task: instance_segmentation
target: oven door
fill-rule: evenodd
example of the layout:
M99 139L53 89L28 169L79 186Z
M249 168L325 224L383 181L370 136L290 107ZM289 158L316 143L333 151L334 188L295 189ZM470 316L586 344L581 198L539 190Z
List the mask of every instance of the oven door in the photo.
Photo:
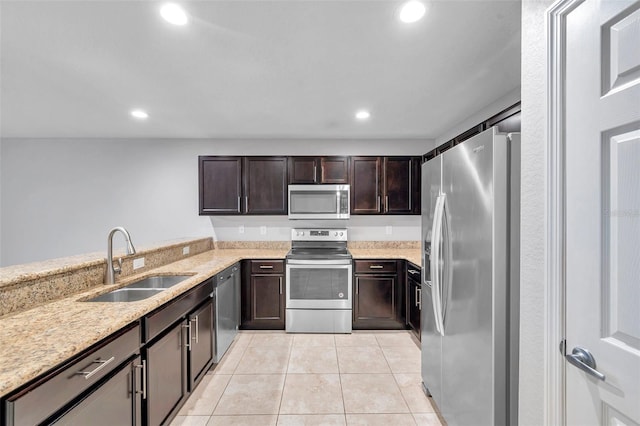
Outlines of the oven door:
M288 260L286 268L286 309L352 309L352 264L336 264L335 261L325 260L294 261Z

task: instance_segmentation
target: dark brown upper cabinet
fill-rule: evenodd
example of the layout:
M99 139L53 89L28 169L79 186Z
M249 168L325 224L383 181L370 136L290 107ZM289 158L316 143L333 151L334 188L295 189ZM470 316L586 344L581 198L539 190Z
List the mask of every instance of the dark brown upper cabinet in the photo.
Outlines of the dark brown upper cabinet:
M387 214L407 214L420 213L420 161L419 157L385 157L383 163L383 176L382 180L384 201L383 212Z
M242 194L242 157L204 156L199 156L199 215L230 215L243 213L241 207Z
M199 215L215 215L258 214L281 215L287 214L287 157L237 157L199 156Z
M287 214L287 157L244 157L244 213L253 214L263 214L276 215Z
M349 157L344 157L332 156L330 157L289 157L289 184L349 184Z
M380 179L382 163L380 157L351 157L351 204L351 214L379 214L382 212L381 205Z
M351 157L351 214L420 214L420 157Z

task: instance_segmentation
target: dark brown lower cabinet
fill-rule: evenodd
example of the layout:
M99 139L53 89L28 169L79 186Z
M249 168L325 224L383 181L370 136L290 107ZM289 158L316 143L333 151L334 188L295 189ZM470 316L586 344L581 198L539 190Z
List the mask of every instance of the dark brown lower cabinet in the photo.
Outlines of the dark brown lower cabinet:
M132 414L140 404L137 392L141 389L141 380L135 379L142 377L142 372L132 373L131 361L140 353L140 323L136 321L109 336L98 343L2 398L0 425L13 426L30 426L36 424L49 424L57 421L61 424L132 424L139 419L140 409L136 410L136 416ZM85 418L87 406L98 406L104 403L108 406L121 408L126 414L114 414L115 418L126 420L110 422L108 417L87 423L70 421L75 418ZM104 421L108 423L97 423Z
M242 278L242 329L285 329L285 285L284 260L251 260L244 262Z
M421 293L422 289L420 279L420 270L412 267L408 265L407 272L407 297L406 316L407 324L418 339L420 339L421 329Z
M173 411L187 394L186 355L185 346L187 321L182 321L174 326L162 337L148 347L146 359L148 376L147 381L147 415L148 425L160 425Z
M189 357L188 361L189 367L189 391L192 391L205 373L207 372L214 355L215 340L214 319L214 304L212 299L190 315L189 314L188 320L191 325L191 342L189 346Z
M142 425L141 408L142 393L141 388L142 369L140 356L125 364L101 385L57 419L51 422L62 425L89 425L102 426L125 425Z
M354 282L353 329L401 329L405 327L404 321L402 297L404 293L398 277L396 260L354 260Z
M184 401L212 364L213 360L214 324L213 300L211 296L213 289L213 280L208 280L193 289L144 317L146 335L149 339L143 352L144 359L146 363L147 382L146 405L146 424L152 426L168 423L175 415Z

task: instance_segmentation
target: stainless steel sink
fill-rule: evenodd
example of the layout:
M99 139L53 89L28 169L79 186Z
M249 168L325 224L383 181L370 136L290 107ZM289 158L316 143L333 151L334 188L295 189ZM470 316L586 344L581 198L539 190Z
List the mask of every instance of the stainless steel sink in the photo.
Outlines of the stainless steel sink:
M146 288L121 288L85 301L88 302L132 302L142 300L155 295L165 290L166 289Z
M132 283L124 287L130 289L166 289L171 287L191 277L191 275L160 275L156 276L151 276L138 281Z
M132 302L145 299L161 292L191 277L191 275L159 275L148 277L134 282L124 287L96 297L91 299L86 300L86 302Z

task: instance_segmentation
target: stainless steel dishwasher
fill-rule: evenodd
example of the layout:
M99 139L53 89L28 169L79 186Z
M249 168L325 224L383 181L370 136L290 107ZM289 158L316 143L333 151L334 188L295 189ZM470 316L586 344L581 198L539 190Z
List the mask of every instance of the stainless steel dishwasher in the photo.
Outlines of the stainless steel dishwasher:
M238 331L240 323L240 264L236 263L216 275L216 299L215 314L216 318L215 325L216 335L215 362L219 363L225 353L231 344Z

